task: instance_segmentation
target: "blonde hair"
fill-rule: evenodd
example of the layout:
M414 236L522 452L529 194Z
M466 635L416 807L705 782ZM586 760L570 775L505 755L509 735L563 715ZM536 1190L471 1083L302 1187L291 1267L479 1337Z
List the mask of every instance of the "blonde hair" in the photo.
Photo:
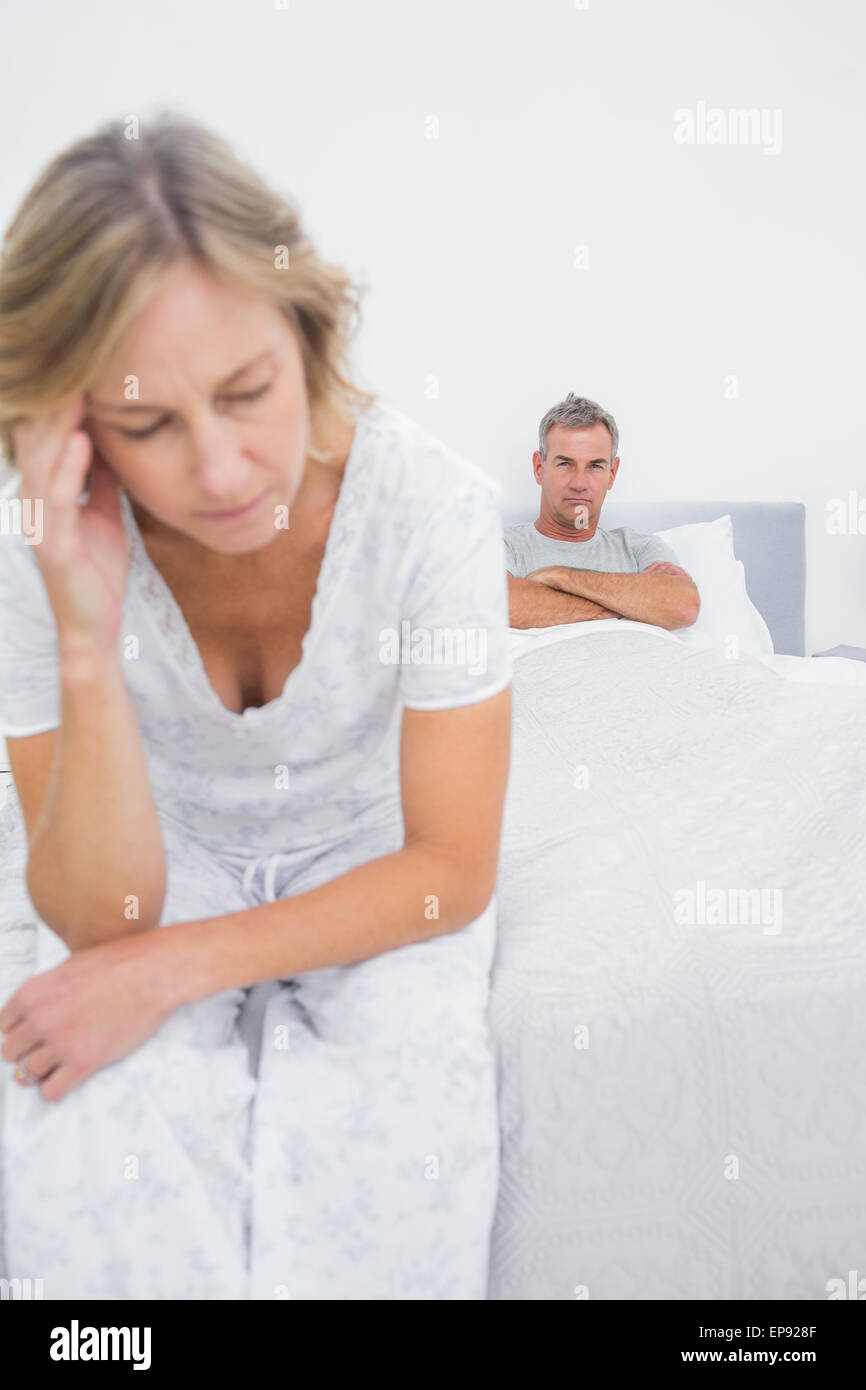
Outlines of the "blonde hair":
M190 258L226 284L258 294L281 310L295 329L302 354L311 424L310 457L325 464L330 457L311 442L334 421L347 422L352 407L370 405L377 397L353 384L346 366L350 342L360 321L359 299L368 286L356 284L344 270L320 259L303 229L295 202L271 188L223 139L195 120L162 110L140 128L110 121L55 156L29 189L6 231L0 256L0 448L14 467L13 425L88 388L108 364L125 330L145 305L165 272L176 262Z

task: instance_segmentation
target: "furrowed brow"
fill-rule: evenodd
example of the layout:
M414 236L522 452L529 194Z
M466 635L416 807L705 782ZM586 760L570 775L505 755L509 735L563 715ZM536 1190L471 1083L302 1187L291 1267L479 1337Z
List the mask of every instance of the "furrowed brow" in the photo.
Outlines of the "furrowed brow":
M142 412L152 413L156 411L163 411L169 409L159 404L148 404L133 401L120 403L101 402L92 400L89 408L107 412L121 412L125 413ZM218 390L222 390L229 386L252 367L266 358L272 357L277 349L268 349L236 369L218 385Z

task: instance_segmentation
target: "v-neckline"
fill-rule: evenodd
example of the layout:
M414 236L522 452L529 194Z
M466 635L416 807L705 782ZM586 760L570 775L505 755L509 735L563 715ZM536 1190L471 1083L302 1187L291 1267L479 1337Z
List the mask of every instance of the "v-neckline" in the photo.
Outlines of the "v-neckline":
M327 606L337 590L339 577L347 563L350 539L353 533L357 536L357 505L367 485L362 477L363 445L369 415L379 406L376 399L370 407L355 411L355 427L330 523L311 605L309 624L301 640L301 653L298 661L289 672L280 693L261 706L249 706L241 711L232 710L224 703L211 682L198 646L175 595L148 553L127 492L122 488L120 493L130 555L129 582L138 581L146 607L153 612L175 660L185 673L189 682L218 717L238 728L255 726L271 718L281 709L309 666L312 648L321 631Z

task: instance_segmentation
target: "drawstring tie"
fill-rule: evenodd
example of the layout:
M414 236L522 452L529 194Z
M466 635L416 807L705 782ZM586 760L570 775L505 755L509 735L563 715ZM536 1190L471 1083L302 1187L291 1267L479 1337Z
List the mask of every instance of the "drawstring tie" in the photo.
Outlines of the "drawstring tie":
M263 895L266 901L273 902L277 901L275 889L275 877L281 861L291 859L288 855L276 853L269 856L264 856L250 861L244 872L243 879L243 889L245 893L251 894L253 879L258 868L264 868L264 882Z

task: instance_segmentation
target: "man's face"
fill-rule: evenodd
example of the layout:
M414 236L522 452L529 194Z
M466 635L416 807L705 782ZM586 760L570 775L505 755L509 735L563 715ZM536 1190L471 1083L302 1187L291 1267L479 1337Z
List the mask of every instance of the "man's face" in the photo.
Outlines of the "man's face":
M612 438L605 424L598 423L586 428L567 428L561 425L554 425L547 434L547 457L543 462L539 451L533 454L534 474L542 489L542 509L547 517L567 529L595 529L605 495L612 485L619 466L619 458L612 458Z

